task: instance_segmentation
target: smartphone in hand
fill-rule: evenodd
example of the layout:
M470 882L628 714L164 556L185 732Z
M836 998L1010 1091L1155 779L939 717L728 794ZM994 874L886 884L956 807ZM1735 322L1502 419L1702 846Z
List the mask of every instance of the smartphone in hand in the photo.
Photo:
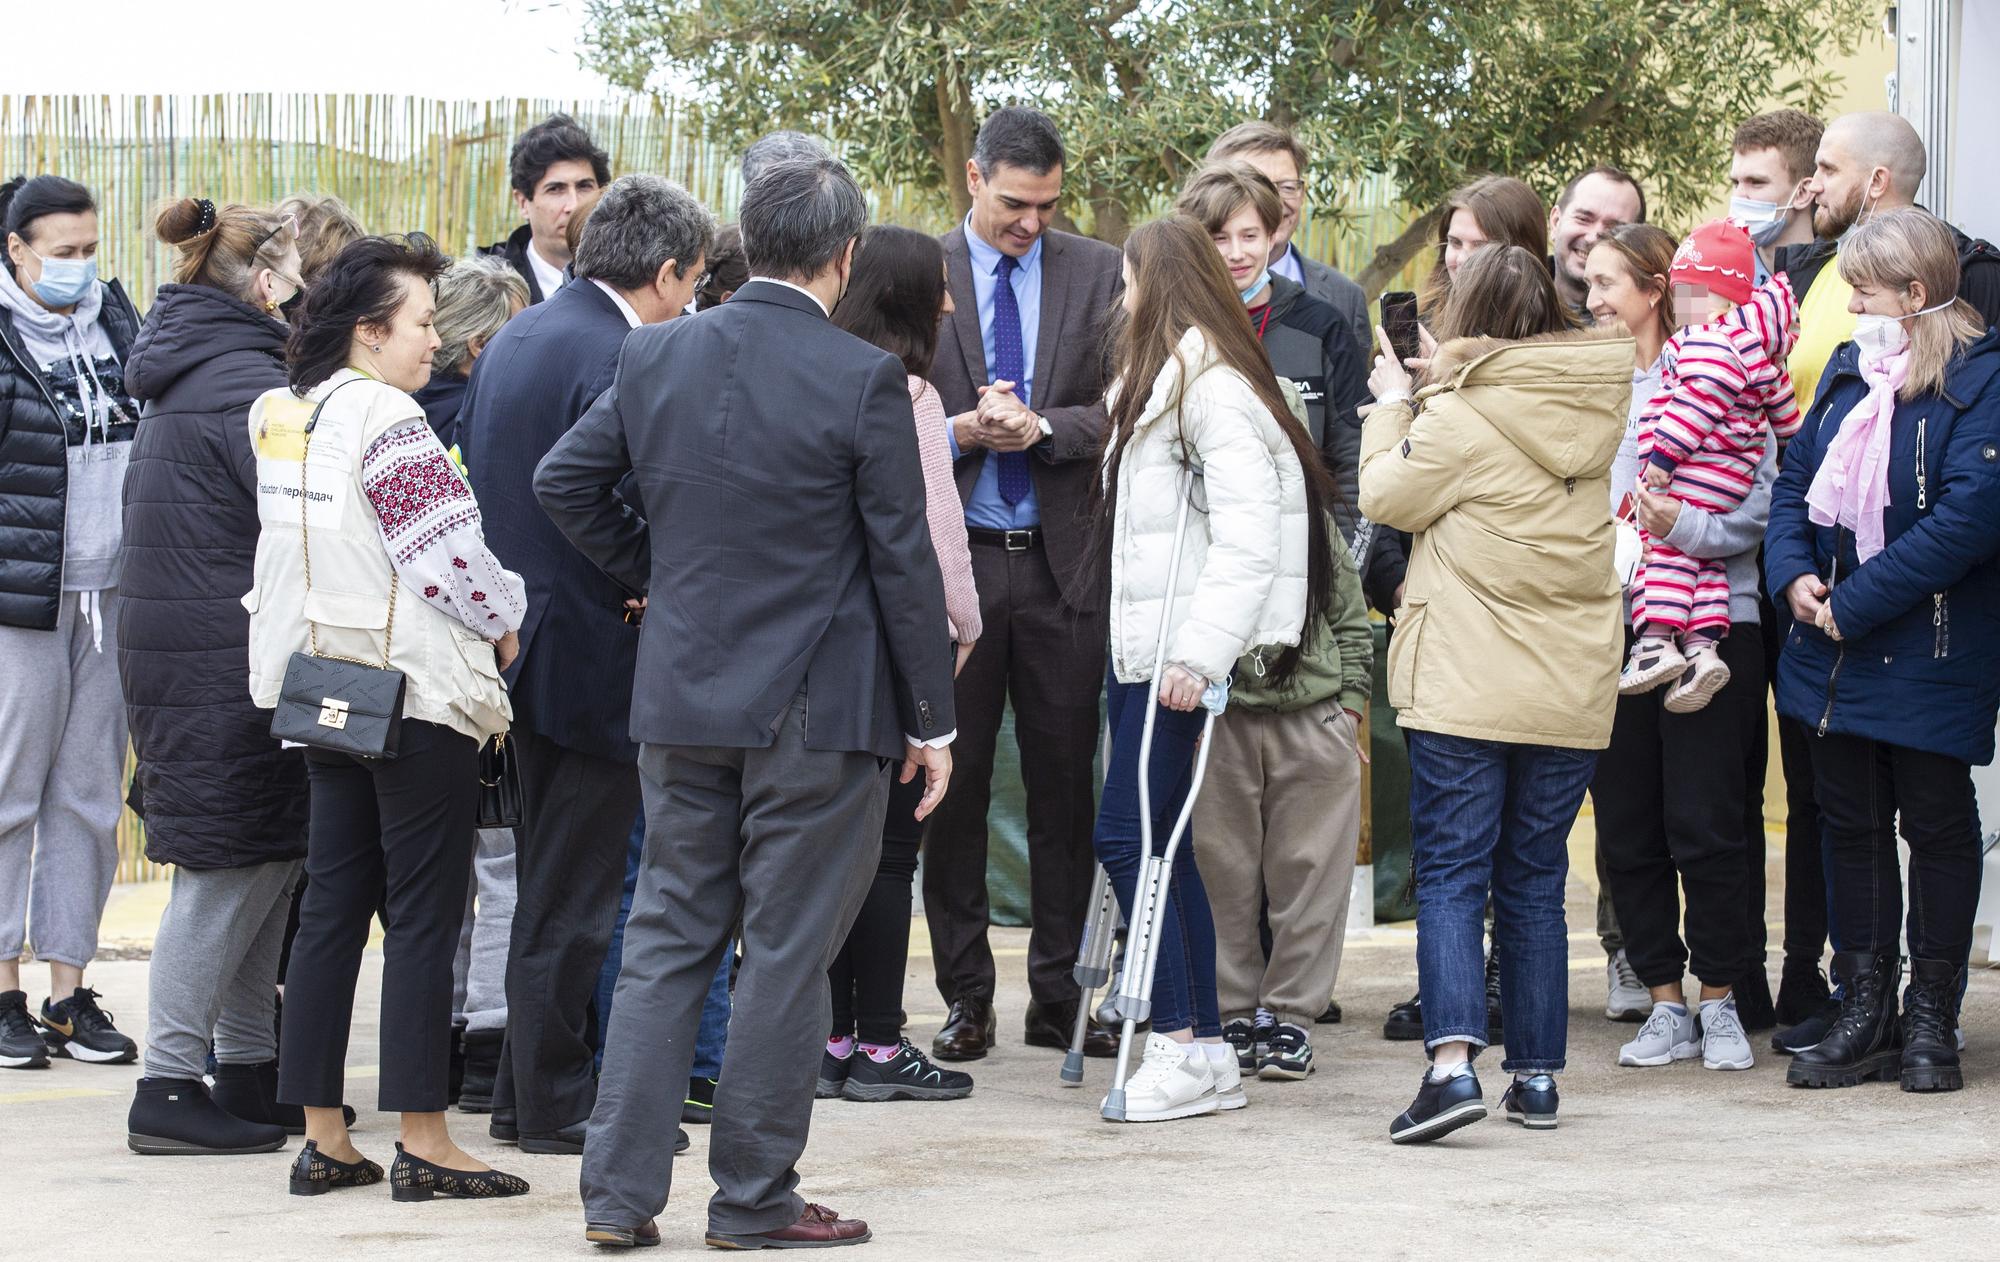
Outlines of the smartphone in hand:
M1417 357L1422 353L1419 332L1417 298L1413 292L1405 291L1385 292L1380 299L1381 324L1399 361Z

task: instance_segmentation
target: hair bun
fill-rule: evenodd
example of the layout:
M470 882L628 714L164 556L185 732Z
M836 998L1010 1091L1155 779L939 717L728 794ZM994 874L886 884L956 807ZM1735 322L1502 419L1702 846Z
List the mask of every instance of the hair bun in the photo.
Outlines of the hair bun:
M185 245L214 231L218 221L216 205L209 199L187 197L170 203L159 212L156 222L156 235L166 244L178 246Z

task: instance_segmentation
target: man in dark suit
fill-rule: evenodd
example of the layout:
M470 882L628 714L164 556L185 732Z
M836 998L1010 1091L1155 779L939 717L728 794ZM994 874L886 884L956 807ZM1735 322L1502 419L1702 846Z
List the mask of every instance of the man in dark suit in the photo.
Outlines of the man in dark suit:
M460 423L461 442L485 509L487 541L497 556L527 580L529 604L511 683L524 815L516 834L517 900L507 972L509 1027L496 1080L494 1132L531 1152L579 1153L595 1096L589 1005L618 914L629 837L641 800L629 714L643 583L627 588L586 562L539 509L531 485L537 463L613 380L618 354L632 329L679 316L702 274L715 230L713 217L684 189L656 176L634 174L612 183L594 213L576 253L577 280L509 322L481 354L468 385Z
M966 168L973 206L965 222L943 238L953 312L930 375L951 417L951 438L986 633L956 683L961 726L958 785L927 828L924 844L924 897L939 991L952 1008L932 1047L938 1059L967 1060L985 1055L995 1039L995 964L987 939L987 815L996 738L1006 703L1011 696L1027 802L1031 911L1026 1038L1033 1045L1067 1047L1078 997L1072 975L1094 867L1095 755L1107 639L1104 576L1088 555L1089 503L1105 419L1104 324L1120 299L1121 254L1109 245L1050 229L1062 186L1064 147L1051 120L1030 108L1006 108L985 120ZM1109 1033L1092 1027L1086 1050L1100 1056L1116 1051Z
M560 530L607 573L654 598L641 632L630 732L638 742L649 824L581 1177L589 1240L610 1244L655 1244L672 1174L672 1132L705 996L740 913L744 956L711 1125L709 1245L734 1248L813 1247L866 1240L867 1226L805 1202L795 1191L831 1009L826 973L875 875L891 774L927 776L920 818L945 794L956 724L941 575L926 523L922 473L905 373L899 360L834 327L826 317L844 290L867 211L859 188L838 161L817 159L776 163L749 185L738 217L752 279L716 310L629 338L613 385L541 464L535 491ZM643 521L623 511L613 488L629 473L648 512Z

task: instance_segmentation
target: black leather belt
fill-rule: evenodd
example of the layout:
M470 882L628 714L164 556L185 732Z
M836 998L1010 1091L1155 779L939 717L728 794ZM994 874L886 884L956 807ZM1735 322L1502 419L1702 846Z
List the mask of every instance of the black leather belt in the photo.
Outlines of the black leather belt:
M1040 527L1012 530L1003 530L975 527L968 527L967 533L970 543L1001 547L1008 551L1024 551L1043 547L1043 532Z

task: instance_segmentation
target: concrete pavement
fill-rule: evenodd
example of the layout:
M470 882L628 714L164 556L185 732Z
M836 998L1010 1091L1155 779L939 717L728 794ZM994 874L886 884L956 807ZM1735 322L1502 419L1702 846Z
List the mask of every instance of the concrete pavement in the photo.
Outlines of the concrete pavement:
M1093 1061L1088 1089L1061 1088L1057 1054L1020 1045L1025 932L995 931L1003 971L1000 1049L970 1068L979 1082L970 1100L940 1104L819 1103L801 1191L874 1226L860 1259L1217 1257L1242 1254L1353 1259L1884 1257L1989 1258L2000 1233L1993 1169L2000 1152L2000 974L1976 973L1968 1000L1967 1090L1954 1095L1910 1096L1887 1084L1827 1093L1786 1089L1783 1062L1759 1036L1757 1068L1741 1074L1706 1073L1697 1061L1647 1071L1615 1068L1615 1049L1634 1029L1603 1020L1603 962L1593 934L1572 934L1571 1041L1560 1131L1528 1134L1494 1117L1431 1147L1392 1148L1385 1128L1414 1092L1422 1060L1414 1045L1379 1038L1380 1014L1414 989L1413 931L1381 927L1350 943L1339 990L1349 1023L1315 1032L1320 1071L1304 1084L1249 1084L1252 1105L1241 1112L1155 1126L1112 1126L1095 1116L1109 1062ZM140 1158L124 1149L123 1121L136 1069L61 1062L47 1072L0 1072L0 1191L11 1227L0 1257L235 1259L584 1257L575 1157L528 1157L485 1138L482 1119L453 1114L467 1149L533 1182L532 1195L504 1202L393 1204L384 1187L305 1199L284 1194L289 1152L249 1158ZM356 1144L384 1164L393 1153L394 1121L373 1112L379 956L370 952L350 1052L350 1102L362 1111ZM698 1128L662 1225L668 1257L703 1252L706 1134ZM144 1032L146 961L109 960L89 974L126 1031ZM912 1038L927 1040L943 1015L922 954L913 957L908 996ZM144 923L147 887L120 887L113 923ZM1591 893L1576 865L1569 923L1589 926ZM1486 1096L1495 1102L1505 1080L1489 1057ZM46 974L31 965L28 990L38 1004Z

